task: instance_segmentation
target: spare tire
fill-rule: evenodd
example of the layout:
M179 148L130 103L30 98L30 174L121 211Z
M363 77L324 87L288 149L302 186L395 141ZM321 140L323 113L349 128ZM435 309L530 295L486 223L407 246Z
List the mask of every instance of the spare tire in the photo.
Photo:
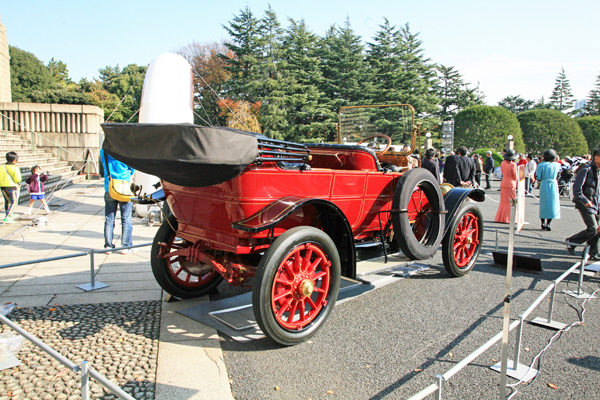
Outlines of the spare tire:
M445 219L445 209L442 195L439 184L431 172L422 168L416 168L408 171L400 177L394 191L392 218L395 240L403 253L412 260L420 260L432 257L436 252L443 238Z

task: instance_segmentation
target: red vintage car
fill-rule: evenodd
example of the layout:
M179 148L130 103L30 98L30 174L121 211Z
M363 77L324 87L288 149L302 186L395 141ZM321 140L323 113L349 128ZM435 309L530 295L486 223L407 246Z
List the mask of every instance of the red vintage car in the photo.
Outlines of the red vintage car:
M482 214L474 201L483 201L484 193L478 189L448 187L444 192L431 172L418 167L420 157L413 151L420 148L420 133L414 122L414 109L408 105L344 107L339 114L338 144L299 144L270 139L262 135L225 128L202 127L188 124L103 124L106 138L102 147L109 154L139 170L161 177L162 193L138 200L143 202L166 200L172 213L157 231L151 254L152 271L162 288L177 298L194 298L207 294L224 279L232 285L244 285L252 278L253 312L264 335L283 345L294 345L314 335L331 313L337 298L341 277L356 278L356 247L368 245L379 246L384 254L400 252L413 261L431 258L441 245L445 269L453 276L463 276L473 268L480 251L483 235Z

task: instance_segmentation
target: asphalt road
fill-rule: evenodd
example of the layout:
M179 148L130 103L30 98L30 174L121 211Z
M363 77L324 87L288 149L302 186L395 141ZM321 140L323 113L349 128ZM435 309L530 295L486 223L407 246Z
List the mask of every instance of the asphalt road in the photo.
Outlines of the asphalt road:
M473 272L463 278L452 278L445 272L440 251L429 263L431 268L424 272L396 282L337 306L323 329L308 342L292 347L281 347L266 339L241 344L223 335L221 343L234 397L238 400L280 399L405 399L434 383L436 374L442 374L502 330L505 270L492 265L492 257L486 254L494 249L495 233L485 232L482 253ZM597 298L586 303L585 324L573 327L543 353L539 363L540 373L530 386L520 385L516 399L597 399L600 392L600 352L598 337L600 330L600 309ZM580 259L567 254L563 245L518 238L515 251L519 254L542 258L542 274L515 272L512 282L511 320L515 319L561 274ZM488 368L502 358L499 342L443 385L443 399L498 399L500 374ZM561 240L582 229L583 223L568 198L562 198L562 218L553 222L551 232L540 231L537 199L526 198L526 225L522 234ZM520 362L528 366L556 332L526 322ZM580 321L583 301L558 292L552 320L570 324ZM492 189L484 203L480 203L486 228L508 229L507 225L493 223L500 192ZM600 278L585 277L584 288L588 294L599 288ZM531 317L547 317L549 301L544 300ZM578 275L558 286L560 290L576 290ZM514 355L514 330L509 340L509 359ZM500 246L506 248L508 235L500 235ZM222 285L221 296L227 296L232 290ZM517 382L509 377L508 384Z

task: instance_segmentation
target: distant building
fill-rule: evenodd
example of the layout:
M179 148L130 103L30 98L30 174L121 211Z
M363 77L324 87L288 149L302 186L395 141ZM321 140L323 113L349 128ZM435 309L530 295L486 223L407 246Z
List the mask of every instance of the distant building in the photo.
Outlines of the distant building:
M3 25L0 20L0 102L12 102L11 84L10 77L10 67L9 46L5 27Z
M576 101L573 108L576 112L576 110L584 109L586 106L587 100L585 99L581 99L583 100Z

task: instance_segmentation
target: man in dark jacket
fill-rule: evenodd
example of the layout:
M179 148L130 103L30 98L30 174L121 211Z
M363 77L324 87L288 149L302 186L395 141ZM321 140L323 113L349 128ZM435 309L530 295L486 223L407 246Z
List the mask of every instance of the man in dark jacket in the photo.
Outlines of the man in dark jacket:
M600 261L599 248L599 236L600 228L599 220L600 198L600 191L598 191L600 160L600 149L594 149L591 162L580 168L573 185L573 201L583 220L586 226L586 229L566 239L568 242L577 243L582 243L586 242L590 247L589 251L590 259L594 261ZM567 249L570 254L574 256L574 246L568 246Z
M438 161L434 160L435 150L432 148L430 148L425 151L425 158L422 160L421 167L430 171L435 177L437 182L441 184L441 179Z
M473 159L467 156L467 151L466 147L462 146L457 149L458 157L459 155L457 162L460 175L460 186L469 186L474 184L476 167Z
M443 172L444 181L453 185L454 186L460 186L461 178L460 173L458 167L458 156L453 154L449 154L445 159L444 167Z
M483 169L483 173L484 171L486 181L486 185L485 189L491 189L491 180L494 169L494 161L492 157L492 152L487 150L486 154L486 158L487 156Z

